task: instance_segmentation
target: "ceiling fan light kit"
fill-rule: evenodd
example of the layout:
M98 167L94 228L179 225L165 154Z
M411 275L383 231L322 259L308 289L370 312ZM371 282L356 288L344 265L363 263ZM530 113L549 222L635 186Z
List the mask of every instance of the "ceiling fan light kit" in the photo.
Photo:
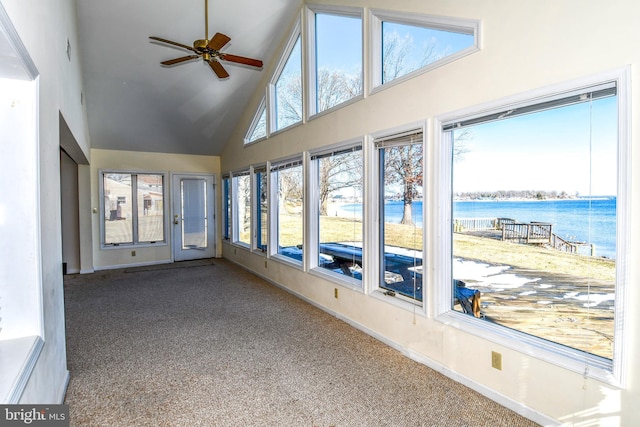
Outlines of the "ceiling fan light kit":
M223 47L229 43L230 37L220 33L216 33L211 40L208 39L208 7L207 0L205 0L205 39L201 39L193 41L193 47L155 36L150 36L149 38L156 41L169 44L189 50L195 53L195 54L168 60L160 62L161 64L169 66L192 60L201 57L204 62L208 63L215 74L222 79L229 77L229 74L220 62L220 60L261 68L264 63L260 60L219 52Z

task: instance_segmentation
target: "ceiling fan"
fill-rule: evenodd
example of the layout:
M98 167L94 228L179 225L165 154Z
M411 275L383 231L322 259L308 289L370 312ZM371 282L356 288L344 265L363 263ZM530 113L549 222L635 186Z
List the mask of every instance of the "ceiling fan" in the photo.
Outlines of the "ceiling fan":
M224 53L220 51L231 39L226 35L217 32L212 39L208 40L208 0L205 0L205 39L201 39L193 41L193 47L158 37L150 36L150 39L180 47L194 52L195 54L185 56L160 62L164 65L173 65L177 64L201 57L211 68L218 77L222 79L229 77L229 74L220 62L220 60L247 65L259 68L263 67L263 62L260 60Z

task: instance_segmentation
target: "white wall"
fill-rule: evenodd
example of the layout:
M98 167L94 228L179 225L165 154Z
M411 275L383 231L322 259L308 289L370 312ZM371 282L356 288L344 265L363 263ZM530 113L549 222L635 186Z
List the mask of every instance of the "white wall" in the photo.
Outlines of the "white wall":
M411 1L357 0L347 2L319 0L313 3L342 4L481 20L481 51L368 97L363 100L245 148L243 139L255 111L249 108L222 155L222 172L228 171L415 122L425 121L431 126L434 118L446 113L631 65L632 110L640 109L640 88L635 82L640 80L640 32L638 28L639 4L632 0L614 0L605 3L593 0L525 0L516 2L508 0ZM553 420L571 425L640 425L640 366L636 361L640 355L640 314L633 307L625 314L624 367L627 382L623 388L607 384L543 361L538 358L438 322L428 316L414 316L412 312L356 291L341 288L339 300L333 297L334 284L271 259L266 267L262 256L225 243L222 255L279 284L389 343L417 360L421 360L541 422ZM630 266L626 300L640 300L640 266L634 262ZM627 259L637 260L640 249L640 226L633 221L630 231L631 250ZM632 188L640 186L640 153L632 150ZM265 69L263 85L255 94L251 105L257 106L275 64L271 62ZM500 371L490 368L491 350L502 352L504 368ZM640 215L640 193L635 192L631 199L632 217ZM632 146L637 146L640 121L635 114L632 123ZM428 153L433 153L433 134L432 130L427 134ZM428 156L426 170L435 170L437 159Z
M170 173L189 173L220 174L220 157L212 156L186 155L159 153L147 153L112 150L91 149L91 190L92 194L91 205L92 214L93 256L95 269L105 269L136 265L141 265L172 261L171 233L167 232L167 245L161 245L102 249L100 243L100 219L99 180L100 170L109 170L151 172L166 172L165 189L165 205L169 210L171 192ZM217 257L221 255L221 244L219 240L216 244L218 251ZM135 249L136 255L132 257L132 249ZM220 199L219 193L216 197Z
M82 86L80 66L77 56L68 59L65 52L67 37L74 45L77 38L75 23L75 2L71 0L60 0L44 2L27 2L20 0L0 0L39 73L39 108L37 113L39 122L39 169L40 197L39 201L42 296L44 346L20 401L24 403L60 403L63 399L68 377L66 362L63 292L61 242L60 195L60 148L59 115L64 114L79 146L88 158L89 143L86 136L86 119L79 95Z

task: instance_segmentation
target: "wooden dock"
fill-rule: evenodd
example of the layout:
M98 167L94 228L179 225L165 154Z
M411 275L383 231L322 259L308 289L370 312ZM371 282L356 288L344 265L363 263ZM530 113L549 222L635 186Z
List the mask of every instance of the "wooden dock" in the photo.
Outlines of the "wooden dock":
M553 232L553 224L540 222L533 222L525 223L509 218L458 218L453 220L453 229L454 233L494 232L493 234L500 236L501 240L524 244L530 244L549 247L559 251L576 254L594 256L595 252L595 248L593 244L582 242L575 242L564 239Z

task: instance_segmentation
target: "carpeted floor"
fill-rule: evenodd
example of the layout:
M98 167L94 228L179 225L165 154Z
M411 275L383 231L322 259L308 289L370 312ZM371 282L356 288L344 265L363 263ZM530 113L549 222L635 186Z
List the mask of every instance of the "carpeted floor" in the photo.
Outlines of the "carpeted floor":
M410 359L358 330L224 260L180 264L180 268L154 268L119 270L65 277L68 365L71 377L65 403L70 405L71 424L81 426L467 426L531 426L535 424L473 391Z

